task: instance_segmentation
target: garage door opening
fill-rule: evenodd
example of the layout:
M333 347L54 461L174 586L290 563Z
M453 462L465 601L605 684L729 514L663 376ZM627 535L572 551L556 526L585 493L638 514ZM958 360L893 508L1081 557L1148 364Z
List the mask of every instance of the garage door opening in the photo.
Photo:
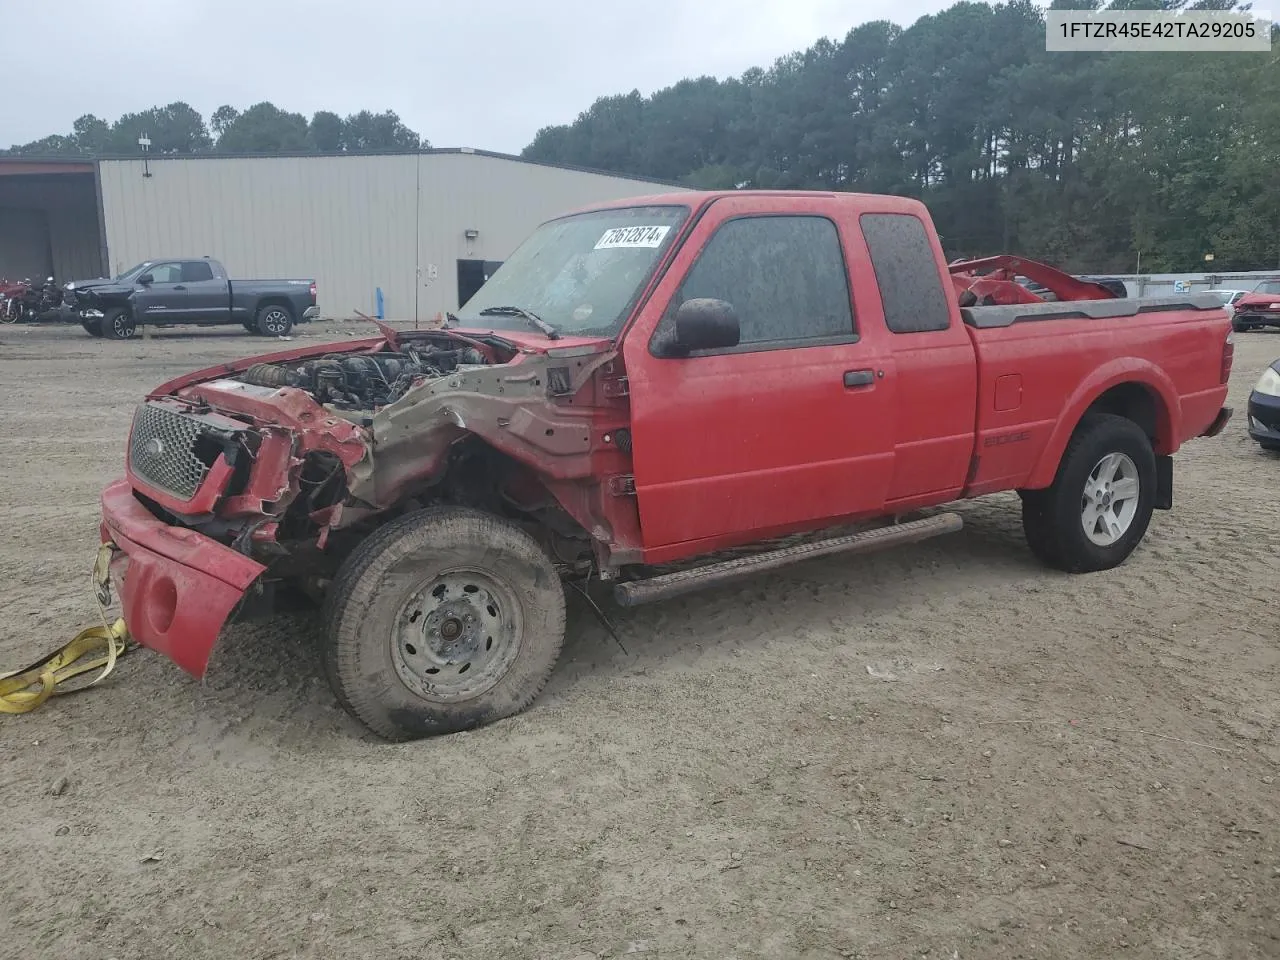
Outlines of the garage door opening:
M0 279L42 281L51 276L60 284L103 276L106 271L93 162L35 161L6 159L0 163Z
M490 261L470 259L458 259L457 264L457 270L459 309L465 305L502 264L502 261Z

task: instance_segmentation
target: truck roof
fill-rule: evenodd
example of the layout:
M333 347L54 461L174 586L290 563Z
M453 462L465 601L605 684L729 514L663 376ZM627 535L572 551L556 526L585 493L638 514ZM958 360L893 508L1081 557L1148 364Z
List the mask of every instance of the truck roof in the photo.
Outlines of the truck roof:
M688 206L697 209L717 200L728 198L742 199L761 198L830 199L858 206L875 206L881 209L918 213L927 210L922 202L913 198L882 194L802 190L771 190L747 189L743 190L687 191L635 196L599 202L568 211L559 216L568 216L595 211L639 206L676 205Z

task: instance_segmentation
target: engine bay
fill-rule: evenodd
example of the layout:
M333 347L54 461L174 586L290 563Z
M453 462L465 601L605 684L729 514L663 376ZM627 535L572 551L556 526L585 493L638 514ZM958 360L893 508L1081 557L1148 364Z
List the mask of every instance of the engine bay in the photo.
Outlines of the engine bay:
M292 387L304 390L318 403L336 410L355 411L373 411L398 401L415 384L445 376L464 366L488 364L488 360L480 350L468 345L452 345L444 347L431 343L418 345L405 344L399 350L368 353L335 353L290 363L256 363L236 378L242 382L263 387Z

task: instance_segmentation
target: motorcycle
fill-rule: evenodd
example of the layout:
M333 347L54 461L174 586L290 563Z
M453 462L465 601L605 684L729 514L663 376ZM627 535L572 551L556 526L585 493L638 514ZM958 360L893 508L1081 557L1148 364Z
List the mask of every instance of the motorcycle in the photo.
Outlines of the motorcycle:
M42 316L58 309L63 304L63 290L55 281L54 277L48 276L40 289L36 310L38 316Z
M0 323L16 323L26 312L25 304L31 289L30 280L16 281L0 280Z

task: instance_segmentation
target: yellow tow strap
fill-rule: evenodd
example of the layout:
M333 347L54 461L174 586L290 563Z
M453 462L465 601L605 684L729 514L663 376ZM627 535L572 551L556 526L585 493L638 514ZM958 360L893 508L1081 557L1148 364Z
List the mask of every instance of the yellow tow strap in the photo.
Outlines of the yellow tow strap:
M115 546L107 542L100 548L92 575L95 599L102 619L102 626L89 627L79 633L75 638L52 654L21 670L0 674L0 713L17 714L33 711L52 696L84 690L104 680L113 670L117 660L132 648L128 631L123 619L108 620L106 608L110 601L110 585L109 564ZM73 689L60 689L59 685L73 678L98 669L102 672L88 683Z

